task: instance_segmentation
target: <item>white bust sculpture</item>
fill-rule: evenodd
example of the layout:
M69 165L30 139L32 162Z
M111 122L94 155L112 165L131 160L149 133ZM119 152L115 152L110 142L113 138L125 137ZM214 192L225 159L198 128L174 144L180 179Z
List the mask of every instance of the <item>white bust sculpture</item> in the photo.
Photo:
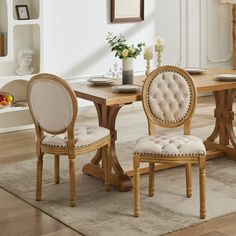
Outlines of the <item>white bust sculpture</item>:
M16 70L16 74L19 75L28 75L33 73L32 61L34 52L32 49L28 48L23 48L21 49L20 49L17 55L19 67Z

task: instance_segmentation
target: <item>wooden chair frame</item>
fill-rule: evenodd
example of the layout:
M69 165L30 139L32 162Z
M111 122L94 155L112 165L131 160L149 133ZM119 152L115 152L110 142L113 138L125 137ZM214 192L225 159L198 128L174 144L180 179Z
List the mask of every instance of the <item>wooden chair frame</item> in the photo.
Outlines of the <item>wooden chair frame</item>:
M156 135L156 127L157 125L168 128L172 128L184 125L184 135L191 135L191 119L195 109L197 100L197 92L195 87L194 82L189 74L185 71L180 68L172 66L164 66L158 68L148 75L144 83L142 94L143 94L143 105L148 121L148 125L149 135ZM148 103L148 92L150 84L155 77L163 72L167 72L171 71L181 75L185 78L189 85L191 96L191 101L189 109L186 115L180 120L176 122L168 123L162 121L153 116ZM148 155L144 154L134 153L133 159L134 171L134 216L138 217L140 214L140 162L149 162L149 195L150 197L154 196L154 177L155 163L182 164L186 166L186 194L189 199L192 195L192 168L191 164L197 163L199 166L199 176L200 198L200 218L203 219L206 217L205 200L206 190L205 192L206 172L206 156L204 155L194 156L196 155L183 156L179 157L175 156L164 157L160 155Z
M36 186L36 200L39 201L41 200L42 190L42 180L43 162L43 158L44 154L54 154L54 164L55 184L59 184L60 182L59 165L60 167L59 159L60 155L67 155L69 160L69 166L70 188L70 204L72 207L76 206L76 180L75 159L76 155L87 153L101 148L103 155L103 165L105 186L105 190L108 191L110 188L110 173L111 169L110 164L110 145L111 139L110 134L96 142L92 143L87 146L80 147L76 147L75 142L74 128L77 115L78 108L77 99L75 94L73 90L67 82L60 78L54 75L44 73L46 74L40 74L33 77L32 78L29 83L28 93L29 109L31 113L35 126L36 134L36 147L37 163ZM63 86L69 93L72 101L73 107L73 115L70 124L64 129L57 132L53 132L49 130L46 130L41 127L34 114L30 100L30 95L33 83L38 80L44 80L51 80L56 82ZM51 134L61 134L67 132L68 138L67 147L59 147L44 145L42 142L45 137L44 131Z

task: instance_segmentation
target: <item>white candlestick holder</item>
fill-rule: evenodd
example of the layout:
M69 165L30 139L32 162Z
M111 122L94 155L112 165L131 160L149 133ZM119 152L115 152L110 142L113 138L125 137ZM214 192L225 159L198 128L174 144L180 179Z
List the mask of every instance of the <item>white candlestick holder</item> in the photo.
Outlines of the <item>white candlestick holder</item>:
M162 58L161 51L157 51L157 67L160 67L162 64Z
M145 73L147 77L150 73L151 71L151 61L152 60L148 59L146 61L146 70Z

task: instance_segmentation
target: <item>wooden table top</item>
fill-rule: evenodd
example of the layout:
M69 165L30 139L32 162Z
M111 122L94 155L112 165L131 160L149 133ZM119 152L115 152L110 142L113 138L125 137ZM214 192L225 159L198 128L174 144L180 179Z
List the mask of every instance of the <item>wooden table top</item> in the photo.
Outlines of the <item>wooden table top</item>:
M77 82L71 84L75 92L77 97L92 101L97 103L102 104L109 106L123 104L127 103L131 103L135 101L140 101L142 98L141 92L133 93L118 93L112 91L112 86L96 86L92 85L88 82ZM208 70L202 74L198 75L192 75L196 85L198 93L211 92L230 89L236 89L236 82L228 82L218 81L215 77L220 74L236 74L236 70L227 69L219 68L208 69ZM145 76L135 76L134 81L135 84L142 85L145 78ZM121 81L117 81L116 84L121 84Z

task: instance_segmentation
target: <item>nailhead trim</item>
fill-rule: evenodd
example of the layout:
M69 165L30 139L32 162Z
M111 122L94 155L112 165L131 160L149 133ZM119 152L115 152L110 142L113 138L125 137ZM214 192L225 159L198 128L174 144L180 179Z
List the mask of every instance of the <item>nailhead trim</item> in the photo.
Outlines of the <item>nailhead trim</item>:
M157 156L166 157L190 157L203 156L207 155L204 152L198 153L181 154L174 154L170 153L166 154L152 153L148 153L134 152L134 154L141 155L155 156L159 155Z
M41 144L45 146L52 147L62 147L66 148L69 146L67 145L63 146L65 145L58 145L46 144L42 142ZM96 143L98 141L100 140L98 140L95 142L93 142L85 145L77 146L75 144L75 147L79 148L83 147L87 147L92 145Z
M105 136L97 140L87 144L78 146L76 144L78 140L79 139L75 139L75 147L80 148L87 147L92 145L99 141L101 139L105 137L107 136ZM68 146L66 141L65 145L60 145L47 143L43 143L44 139L41 144L48 147L58 147L67 148ZM85 127L86 129L86 133L84 134L89 134L93 133L91 131L91 127ZM77 129L73 132L75 132L75 138L78 135L83 135L83 133L79 133L78 129ZM64 137L61 137L62 140L68 140L67 134L65 133L64 132ZM57 136L58 135L54 135L50 137L52 137L52 138ZM62 133L61 135L63 135Z

